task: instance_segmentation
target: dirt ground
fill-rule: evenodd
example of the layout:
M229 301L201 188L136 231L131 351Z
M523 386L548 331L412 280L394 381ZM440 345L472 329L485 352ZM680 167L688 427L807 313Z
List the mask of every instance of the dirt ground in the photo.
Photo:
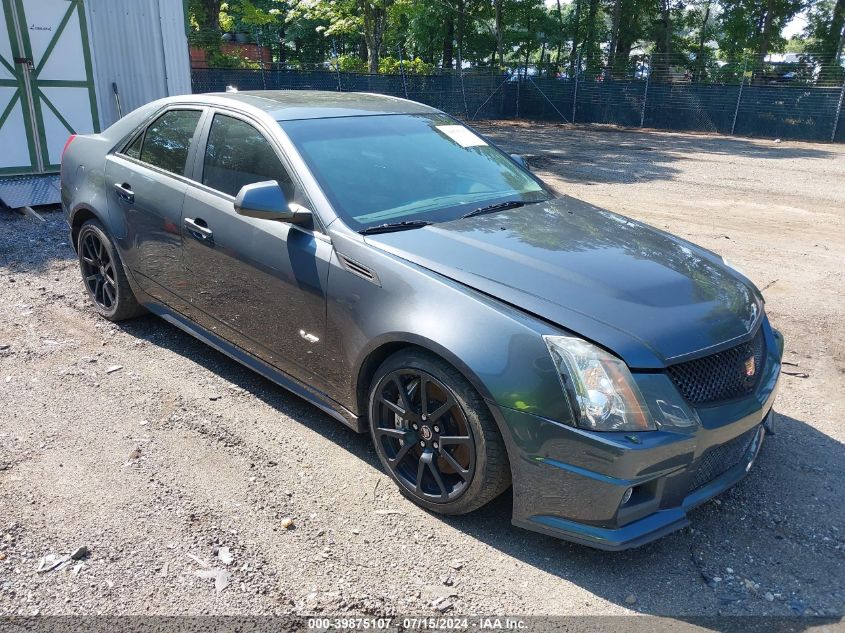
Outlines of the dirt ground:
M115 326L95 316L87 302L60 212L47 213L44 224L0 210L0 614L311 614L437 614L432 602L445 596L458 614L659 614L674 618L716 614L841 615L845 604L845 431L842 422L845 395L845 280L845 147L652 132L631 132L501 123L478 126L508 150L526 154L537 173L562 191L666 229L727 256L764 290L771 321L786 334L786 367L777 404L777 434L768 438L752 474L734 489L692 513L692 527L634 551L602 553L514 528L509 524L509 494L470 516L446 518L429 514L403 499L380 469L367 437L353 434L321 412L152 316ZM67 553L85 545L89 555L60 570L35 572L43 556ZM218 594L212 580L194 574L206 567L227 570L229 585Z

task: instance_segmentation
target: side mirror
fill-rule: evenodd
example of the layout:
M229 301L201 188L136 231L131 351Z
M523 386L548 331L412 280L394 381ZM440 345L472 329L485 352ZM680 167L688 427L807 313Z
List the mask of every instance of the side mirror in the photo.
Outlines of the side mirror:
M510 154L510 157L523 168L530 171L529 165L525 158L521 155L517 154Z
M287 200L281 188L276 181L266 181L246 185L239 191L234 204L235 210L239 215L259 219L283 221L298 224L307 224L311 219L311 212L298 205L290 204Z

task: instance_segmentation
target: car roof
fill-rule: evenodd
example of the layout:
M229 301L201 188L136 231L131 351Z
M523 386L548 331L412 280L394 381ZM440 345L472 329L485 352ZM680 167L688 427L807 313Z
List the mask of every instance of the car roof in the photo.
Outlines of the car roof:
M236 103L242 103L260 109L279 121L286 120L327 118L391 114L436 113L441 111L426 105L397 97L368 93L303 90L268 90L218 93L211 93L204 95L192 95L181 98L194 102L198 101L221 105Z

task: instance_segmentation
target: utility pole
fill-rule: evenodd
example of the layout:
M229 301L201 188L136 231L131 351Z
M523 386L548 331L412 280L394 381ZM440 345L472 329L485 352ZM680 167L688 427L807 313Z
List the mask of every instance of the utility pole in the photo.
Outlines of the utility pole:
M261 42L261 37L263 30L259 27L254 33L255 38L257 47L257 51L259 60L259 65L261 74L262 82L263 89L266 90L267 88L264 63L263 56L263 52Z
M397 47L399 56L400 66L400 71L402 79L404 95L407 100L408 97L408 92L405 74L403 58L402 53L401 44L398 44Z
M458 46L458 65L461 88L463 102L465 111L465 115L466 119L469 119L468 112L468 108L466 98L465 88L464 83L462 50L460 46Z
M337 50L336 42L334 38L332 38L332 45L333 53L335 61L335 65L337 84L337 91L342 92L342 85L340 72L339 65L339 58Z
M731 129L731 135L735 134L734 133L740 107L744 86L744 82L747 70L747 65L748 57L747 52L744 60L743 71L736 106Z
M574 79L573 101L572 108L572 123L575 123L576 119L577 100L578 86L578 79L580 72L581 63L581 59L580 54L577 59L577 66L575 67L573 80Z
M843 82L838 102L833 128L831 135L831 142L835 142L838 126L842 110L843 102L844 97L845 99L845 78L843 78Z
M645 83L643 102L641 112L641 120L640 127L644 127L644 123L648 93L650 81L650 77L652 73L653 65L651 56L649 56L648 71L646 75L646 85ZM645 57L643 60L643 72L645 72Z

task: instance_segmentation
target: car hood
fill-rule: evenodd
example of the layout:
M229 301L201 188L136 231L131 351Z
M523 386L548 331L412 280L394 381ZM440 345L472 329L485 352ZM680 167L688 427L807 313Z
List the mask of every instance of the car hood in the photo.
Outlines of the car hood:
M762 315L762 298L751 282L723 264L717 255L668 234L570 197L564 197L511 210L431 225L420 229L366 236L367 243L540 317L610 349L634 368L659 368L697 354L727 346L749 335Z

